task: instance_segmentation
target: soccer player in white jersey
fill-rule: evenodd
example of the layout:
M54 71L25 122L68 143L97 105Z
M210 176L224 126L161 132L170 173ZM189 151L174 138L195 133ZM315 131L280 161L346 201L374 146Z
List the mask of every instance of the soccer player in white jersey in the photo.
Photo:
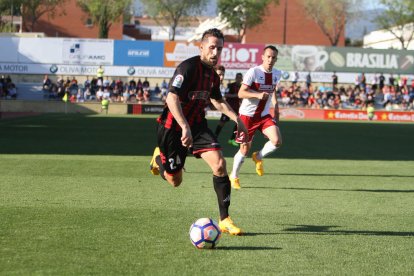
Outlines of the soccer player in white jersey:
M263 165L263 158L274 151L282 145L282 137L278 126L279 120L279 111L276 93L276 88L281 78L281 71L273 68L277 60L278 52L276 47L270 45L265 47L262 56L262 64L249 69L244 77L238 95L242 100L238 115L248 129L248 139L247 143L241 143L240 148L234 157L233 169L230 176L231 185L235 189L240 189L239 171L250 149L254 135L257 130L261 131L269 140L265 144L261 150L252 154L252 159L255 163L257 175L261 176L264 174ZM270 113L270 108L273 104L274 110L273 119ZM241 137L240 142L244 141Z

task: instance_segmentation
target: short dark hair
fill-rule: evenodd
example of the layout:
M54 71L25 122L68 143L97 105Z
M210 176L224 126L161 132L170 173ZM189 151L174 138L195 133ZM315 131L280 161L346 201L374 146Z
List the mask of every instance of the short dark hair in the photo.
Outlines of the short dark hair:
M236 73L236 77L241 76L239 77L243 77L242 73Z
M270 49L276 52L277 53L278 53L278 49L274 46L273 45L270 45L266 46L263 50L264 53L267 49Z
M218 65L216 68L216 70L219 70L225 72L225 67L222 65Z
M218 29L216 28L212 28L207 30L203 33L201 41L202 41L207 38L211 36L215 37L219 39L222 39L224 43L224 36L222 32Z

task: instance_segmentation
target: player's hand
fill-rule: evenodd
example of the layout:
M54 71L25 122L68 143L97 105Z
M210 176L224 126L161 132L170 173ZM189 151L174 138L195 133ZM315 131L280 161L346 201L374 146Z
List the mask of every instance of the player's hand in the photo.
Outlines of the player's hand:
M181 141L183 146L188 148L192 146L193 140L191 132L189 128L183 128L182 130L182 134Z
M268 99L270 94L271 93L265 92L261 92L259 95L259 100L264 100L264 101Z
M242 121L241 122L240 118L237 118L237 129L236 138L236 142L241 143L247 143L249 138L248 135L248 131L246 127Z

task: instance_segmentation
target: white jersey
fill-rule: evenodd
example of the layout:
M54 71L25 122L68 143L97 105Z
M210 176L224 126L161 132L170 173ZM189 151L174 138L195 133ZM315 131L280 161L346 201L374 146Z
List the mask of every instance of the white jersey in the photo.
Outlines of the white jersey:
M260 100L256 98L243 99L239 110L239 114L251 117L259 116L262 117L268 114L272 100L272 93L274 93L275 89L281 78L281 71L274 68L272 70L270 73L265 72L264 68L260 65L249 69L245 75L243 80L243 84L248 86L252 90L259 92L266 92L270 94L267 100Z

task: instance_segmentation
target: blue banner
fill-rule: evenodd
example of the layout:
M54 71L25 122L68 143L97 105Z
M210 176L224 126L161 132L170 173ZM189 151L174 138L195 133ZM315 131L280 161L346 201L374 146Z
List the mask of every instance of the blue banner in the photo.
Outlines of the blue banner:
M163 56L164 57L164 42L142 41L134 41L114 40L114 66L155 66L162 67L164 64Z

